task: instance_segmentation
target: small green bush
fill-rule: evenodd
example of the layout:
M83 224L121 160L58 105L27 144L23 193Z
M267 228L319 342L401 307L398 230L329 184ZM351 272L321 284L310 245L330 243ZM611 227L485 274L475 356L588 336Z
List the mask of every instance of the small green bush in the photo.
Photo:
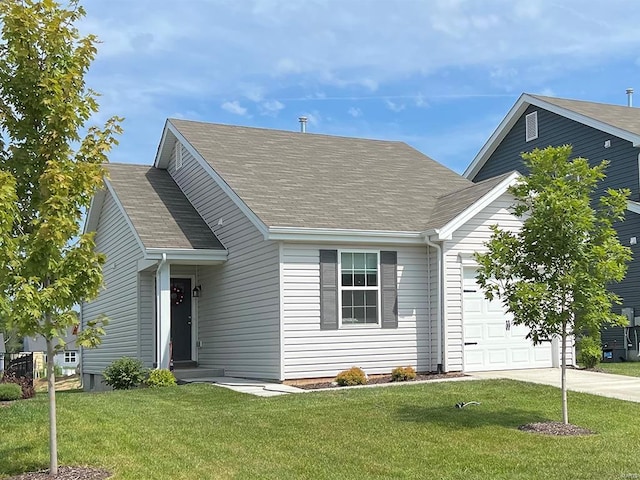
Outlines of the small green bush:
M123 357L111 363L103 372L104 382L115 390L119 390L130 389L139 386L144 380L147 374L147 370L145 369L143 364L140 360L128 357Z
M2 383L0 386L0 401L12 401L20 399L22 396L22 390L21 386L15 383Z
M592 336L582 336L577 342L577 351L578 349L577 357L578 363L582 366L589 369L594 368L599 364L602 357L602 351L600 339Z
M15 373L11 373L9 374L5 372L0 384L14 384L18 385L21 389L22 395L22 399L27 399L35 397L36 393L32 377L16 377Z
M176 385L176 379L174 375L170 370L164 369L155 369L150 372L146 382L147 385L151 388L172 386Z
M392 372L391 376L393 381L405 381L414 380L416 377L416 372L414 368L410 366L405 367L396 367Z
M335 380L338 385L343 386L363 385L367 383L367 377L364 371L357 367L353 367L340 373L336 376Z

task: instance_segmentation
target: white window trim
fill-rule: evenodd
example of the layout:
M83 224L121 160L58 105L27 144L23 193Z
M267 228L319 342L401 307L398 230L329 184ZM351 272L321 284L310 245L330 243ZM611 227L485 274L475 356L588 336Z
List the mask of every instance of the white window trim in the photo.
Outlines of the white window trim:
M178 171L183 165L182 144L178 141L176 141L175 146L175 171Z
M537 115L537 111L527 114L525 118L525 130L526 142L528 142L537 139L539 135L539 129ZM535 125L535 132L530 132L529 125L530 117Z
M73 351L65 351L64 354L64 363L76 363L78 360L77 356L77 352ZM68 360L67 357L68 354L70 358L73 356L73 359Z
M340 329L359 329L366 328L380 329L382 325L381 320L381 285L380 262L380 250L364 249L350 249L338 249L338 266L338 304L339 326ZM342 320L342 294L343 290L342 281L342 262L341 264L342 253L377 253L377 274L378 278L376 287L357 287L359 288L347 287L343 289L348 290L373 290L377 291L377 304L376 308L377 316L377 323L373 324L357 324L351 323L343 324Z

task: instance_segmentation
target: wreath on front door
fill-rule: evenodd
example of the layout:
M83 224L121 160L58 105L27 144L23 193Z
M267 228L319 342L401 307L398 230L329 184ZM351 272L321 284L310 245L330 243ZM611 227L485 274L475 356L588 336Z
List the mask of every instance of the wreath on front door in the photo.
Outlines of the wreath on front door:
M177 285L173 285L171 289L171 298L172 302L176 305L183 303L185 294L184 293L184 289Z

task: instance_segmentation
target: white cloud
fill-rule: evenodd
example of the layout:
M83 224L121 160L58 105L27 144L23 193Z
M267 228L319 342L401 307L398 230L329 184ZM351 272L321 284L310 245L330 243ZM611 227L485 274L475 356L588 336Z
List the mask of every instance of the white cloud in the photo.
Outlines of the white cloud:
M246 115L247 111L247 108L241 106L238 101L233 101L231 102L227 101L227 102L222 103L221 108L233 114L239 115L242 116Z
M398 113L402 111L406 108L405 104L401 103L396 103L388 99L385 99L385 104L389 110Z
M347 112L350 115L355 118L360 117L362 114L363 113L361 109L356 107L350 107Z
M260 103L260 107L261 113L264 115L276 116L281 110L285 108L284 104L277 100L271 100Z

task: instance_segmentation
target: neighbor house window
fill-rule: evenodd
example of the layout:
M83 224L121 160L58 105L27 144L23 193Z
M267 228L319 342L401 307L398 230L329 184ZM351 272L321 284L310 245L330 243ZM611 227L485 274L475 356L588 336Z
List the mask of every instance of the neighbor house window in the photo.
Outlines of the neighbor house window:
M67 363L76 363L76 352L74 351L67 351L65 352L64 353L64 362Z
M379 323L379 256L377 252L340 252L340 294L341 304L340 308L342 325L360 325L371 324L375 325Z

